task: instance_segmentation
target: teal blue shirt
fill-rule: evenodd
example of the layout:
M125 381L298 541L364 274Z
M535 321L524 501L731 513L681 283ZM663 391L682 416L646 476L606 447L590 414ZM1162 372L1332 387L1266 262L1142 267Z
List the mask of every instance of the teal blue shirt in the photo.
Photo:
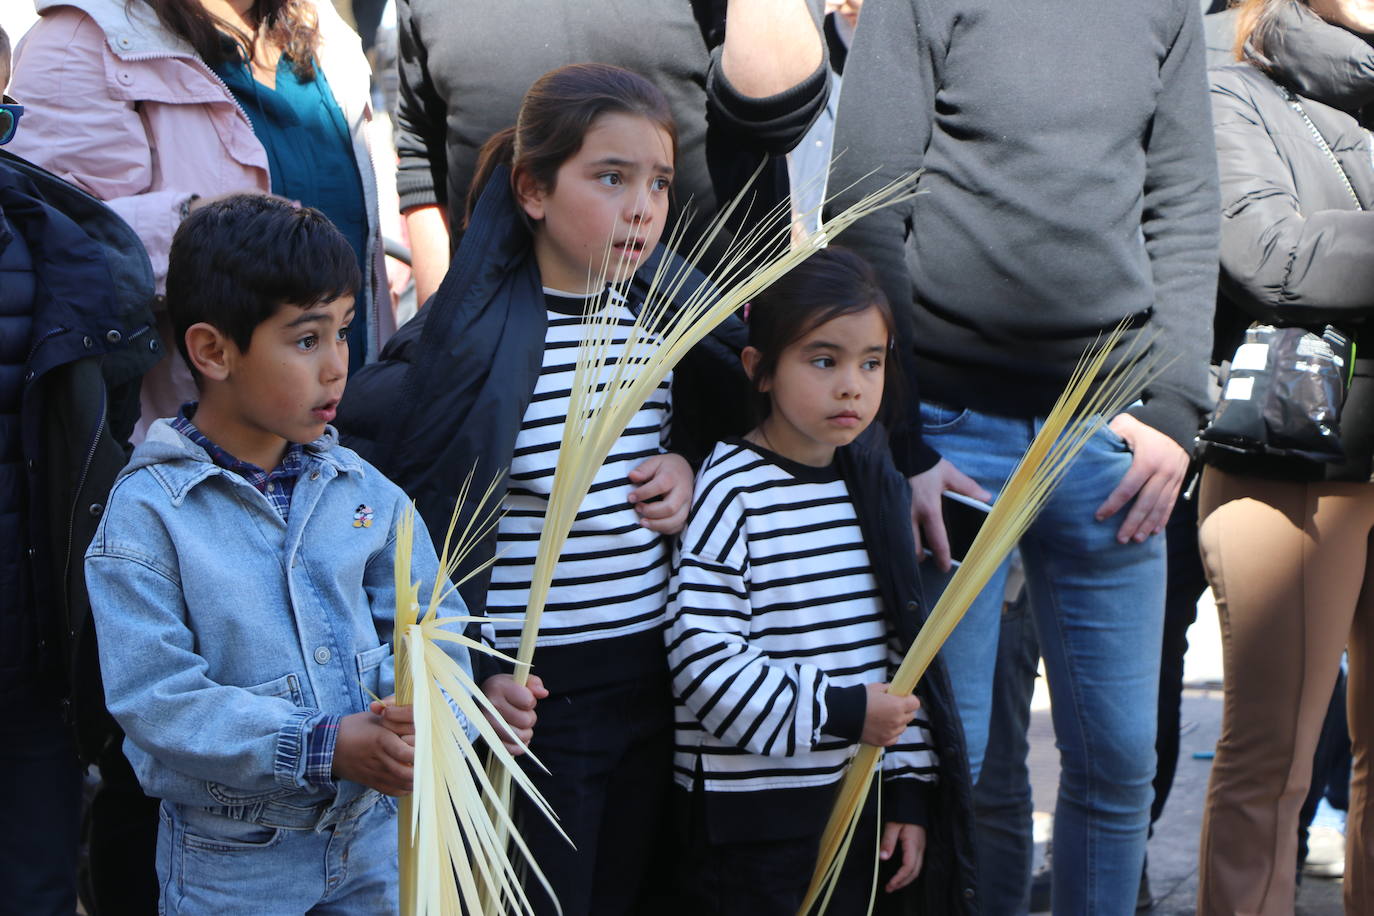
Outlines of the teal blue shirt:
M231 59L213 68L243 108L268 156L272 193L322 211L348 240L358 259L360 270L365 269L368 223L365 198L348 124L330 89L322 69L316 64L314 79L302 82L289 60L284 54L278 62L275 89L255 81L246 62ZM366 355L366 320L371 290L359 289L355 319L350 328L350 371L362 365Z

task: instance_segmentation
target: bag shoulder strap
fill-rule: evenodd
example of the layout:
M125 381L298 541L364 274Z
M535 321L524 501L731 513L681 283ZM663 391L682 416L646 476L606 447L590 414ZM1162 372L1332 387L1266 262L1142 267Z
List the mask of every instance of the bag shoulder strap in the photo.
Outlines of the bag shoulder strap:
M1303 119L1318 145L1337 171L1345 188L1359 209L1365 209L1354 189L1347 173L1332 149L1303 107L1298 97L1287 87L1277 82L1273 81L1280 94L1292 109Z

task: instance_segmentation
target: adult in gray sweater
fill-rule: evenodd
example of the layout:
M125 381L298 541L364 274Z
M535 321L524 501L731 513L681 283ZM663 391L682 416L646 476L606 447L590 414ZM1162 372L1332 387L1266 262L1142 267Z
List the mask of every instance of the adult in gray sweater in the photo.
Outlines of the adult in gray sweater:
M1063 763L1055 826L1054 906L1062 913L1126 913L1133 908L1144 855L1151 791L1165 565L1162 531L1176 497L1204 407L1217 260L1217 183L1204 69L1204 46L1197 0L1108 5L1090 0L895 0L866 7L848 60L838 119L832 188L849 188L839 204L883 181L923 168L926 194L856 225L842 240L873 260L896 311L910 388L905 425L894 432L895 455L912 482L916 532L943 571L949 567L939 496L946 489L995 498L1086 347L1123 320L1175 361L1094 438L1020 545L1054 704L1053 715ZM999 572L945 647L976 776L984 754L1004 573Z

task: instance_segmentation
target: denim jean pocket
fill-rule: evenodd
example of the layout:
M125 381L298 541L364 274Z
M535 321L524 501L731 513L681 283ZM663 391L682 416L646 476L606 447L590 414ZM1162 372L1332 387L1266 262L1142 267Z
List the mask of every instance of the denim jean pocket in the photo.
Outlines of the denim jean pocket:
M967 408L957 408L949 407L935 403L924 401L920 403L920 420L923 433L933 433L937 434L952 431L962 425L972 412Z
M189 807L178 807L175 817L180 821L181 842L186 848L215 852L249 852L273 848L282 841L285 832L283 828L269 827Z
M1104 423L1098 434L1110 447L1117 451L1126 452L1130 452L1131 448L1125 439Z

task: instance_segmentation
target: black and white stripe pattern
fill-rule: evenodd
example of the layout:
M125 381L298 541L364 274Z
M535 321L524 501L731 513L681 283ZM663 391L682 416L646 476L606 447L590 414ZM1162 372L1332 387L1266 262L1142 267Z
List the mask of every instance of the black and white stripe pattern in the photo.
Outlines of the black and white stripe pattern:
M667 539L640 525L640 518L628 502L629 472L647 459L662 452L670 420L670 375L635 415L602 466L582 504L559 561L541 623L538 646L554 646L629 635L659 626L663 620L670 559ZM510 483L497 533L497 556L487 597L487 610L494 623L497 648L511 651L518 645L538 543L547 510L580 343L589 325L583 315L584 299L548 295L551 305L563 298L569 305L549 310L542 369L518 433L510 468ZM605 307L615 310L611 352L618 352L635 318L622 299L614 298ZM607 379L615 360L608 358Z
M897 656L848 488L833 469L804 467L740 442L718 444L697 478L693 509L674 571L666 636L677 710L675 777L680 786L691 787L699 760L707 791L740 792L823 785L838 780L856 745L826 733L826 689L888 681ZM885 759L886 775L935 779L936 760L923 711Z

